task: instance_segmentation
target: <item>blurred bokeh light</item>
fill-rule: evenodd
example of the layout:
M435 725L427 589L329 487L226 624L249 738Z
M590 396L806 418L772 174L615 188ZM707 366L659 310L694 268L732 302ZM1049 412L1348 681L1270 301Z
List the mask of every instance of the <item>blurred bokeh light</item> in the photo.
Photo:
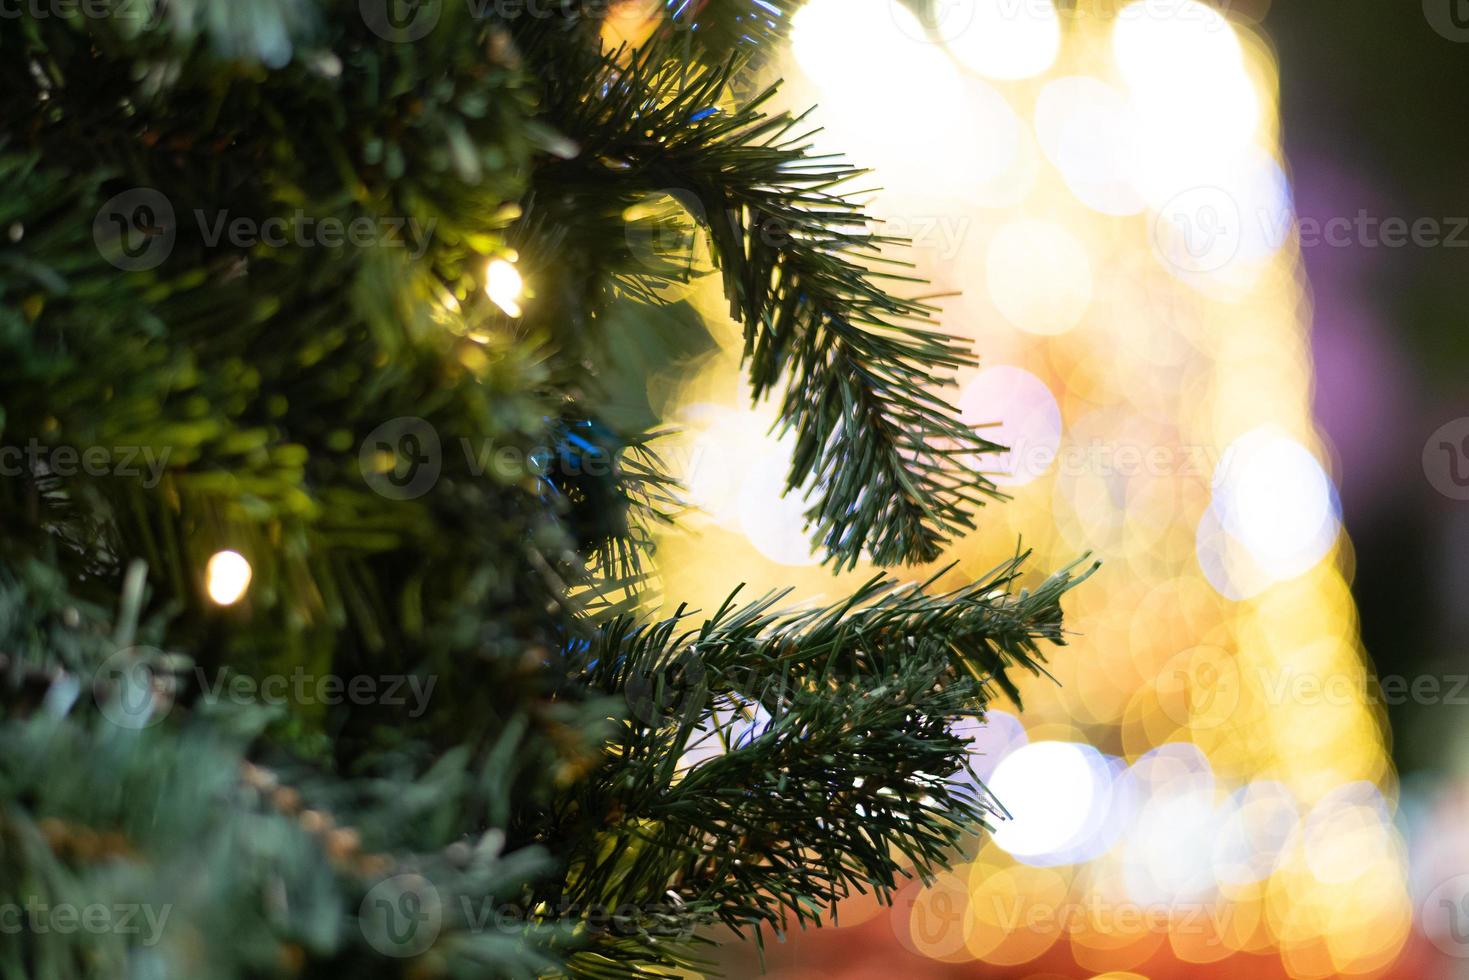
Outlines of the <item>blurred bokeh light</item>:
M944 328L975 340L985 364L960 376L949 397L1011 452L973 462L1015 498L983 511L982 530L954 547L955 580L981 573L1023 541L1038 572L1094 552L1105 567L1067 602L1072 643L1053 657L1051 677L1026 682L1023 712L999 703L984 726L969 726L975 772L1010 814L952 873L881 912L857 905L842 923L885 921L895 947L931 960L935 974L969 963L965 976L1188 976L1315 977L1389 975L1414 927L1405 849L1396 826L1398 788L1347 581L1352 569L1330 451L1313 419L1308 297L1280 131L1277 64L1256 29L1196 0L941 3L927 25L898 0L811 0L796 17L783 97L792 108L818 104L816 145L875 168L867 209L915 244L909 258L942 295ZM729 343L692 389L668 458L679 461L703 516L662 542L661 563L716 607L733 568L755 590L795 585L799 599L839 594L869 567L832 582L803 536L799 495L782 496L788 449L771 430L773 413L744 404L735 342L714 287L687 291Z

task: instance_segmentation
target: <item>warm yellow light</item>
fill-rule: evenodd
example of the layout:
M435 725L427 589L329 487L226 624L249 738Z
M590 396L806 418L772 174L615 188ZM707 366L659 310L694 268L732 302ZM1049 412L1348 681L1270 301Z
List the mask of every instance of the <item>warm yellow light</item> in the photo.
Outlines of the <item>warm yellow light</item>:
M1015 80L1034 77L1053 65L1060 47L1061 29L1057 11L1049 0L1033 0L1027 3L1007 2L1003 0L976 0L967 23L950 29L945 40L955 57L968 68L990 78L1001 80Z
M1086 206L1107 215L1124 216L1139 213L1146 204L1132 185L1136 161L1137 125L1135 113L1122 91L1093 76L1071 75L1051 80L1037 96L1034 119L1040 146L1051 163L1060 171L1069 190Z
M700 510L693 520L705 520L743 535L761 555L773 562L793 567L819 564L805 526L804 514L811 504L805 492L786 492L786 480L791 464L793 436L778 440L770 434L774 420L768 412L735 411L709 403L693 403L683 411L692 440L687 447L674 450L670 458L685 461L677 468L681 483L688 488L688 500Z
M1221 184L1217 171L1226 170L1233 158L1251 148L1262 108L1246 65L1240 40L1229 22L1214 9L1192 0L1139 0L1119 12L1112 36L1113 53L1121 76L1126 83L1136 126L1133 166L1139 191L1156 208L1183 190Z
M1042 565L1094 550L1118 573L1095 578L1067 600L1078 652L1056 662L1055 679L1026 690L1029 730L988 717L972 750L977 774L1012 814L978 857L964 893L914 900L893 925L909 951L951 963L966 956L1004 967L1032 961L1052 945L1069 946L1081 968L1121 979L1163 942L1181 962L1208 964L1233 952L1276 953L1295 976L1374 975L1397 954L1413 918L1402 847L1392 828L1393 772L1357 630L1339 504L1311 414L1311 365L1289 180L1279 152L1277 78L1270 50L1224 5L1201 0L1145 0L1063 5L1057 0L945 0L921 20L897 0L809 0L793 22L792 106L819 105L817 149L843 152L875 174L863 209L918 246L904 255L942 291L963 290L942 325L977 339L990 364L956 377L962 418L1012 450L976 462L1016 497L988 528L955 545L956 554L978 563L1025 537ZM690 496L709 516L694 533L668 536L662 564L719 599L733 560L753 586L795 585L804 599L832 588L811 561L797 494L781 498L790 452L772 450L768 414L755 418L732 401L740 342L732 333L728 356L698 393L709 419L692 419ZM1123 758L1104 756L1052 722L1060 718L1101 731ZM1109 913L1121 906L1170 913L1127 925ZM722 324L723 298L714 282L706 308ZM717 550L696 537L721 534Z
M206 570L206 589L211 599L217 604L223 606L233 605L243 597L252 579L252 568L248 561L236 551L225 550L215 553L209 560Z
M629 50L641 47L648 42L660 24L660 0L623 0L611 5L610 9L606 9L601 31L602 47L607 51L615 51L622 46Z
M1054 396L1042 380L1026 370L1010 365L997 365L983 369L965 387L957 402L965 423L983 427L985 438L1005 447L1007 451L967 461L969 465L984 472L996 483L1010 487L1028 484L1050 470L1055 461L1062 434L1062 415Z
M1288 579L1304 573L1328 554L1340 530L1335 492L1330 479L1313 453L1275 426L1254 430L1231 443L1215 470L1212 508L1222 529L1246 549L1253 560L1272 580Z
M864 92L879 92L902 79L888 78L886 86L876 77L886 73L871 72L869 57L897 60L905 66L915 60L915 48L922 44L923 30L917 18L901 5L888 3L883 0L810 0L793 16L791 30L791 45L796 60L805 74L826 90L840 92L845 86L856 86Z
M1091 262L1086 248L1067 228L1055 223L1036 220L1018 220L1001 227L991 241L986 261L989 292L996 308L1016 327L1028 333L1050 335L1063 333L1075 327L1085 314L1091 302L1093 289Z
M485 290L490 299L508 315L512 317L520 317L523 311L519 301L523 293L523 280L515 265L504 259L498 258L490 261L487 268Z
M949 213L948 205L935 203L934 197L961 196L979 184L1011 170L1021 127L1017 120L999 121L1008 131L997 133L988 128L993 119L972 120L974 99L958 68L930 39L917 17L902 4L886 0L809 0L792 20L792 50L801 75L817 90L799 99L817 103L819 110L812 118L823 130L815 145L822 151L837 151L875 171L883 203L872 208L877 217L902 223L886 231L906 238L930 238L928 216ZM981 95L987 117L1013 115L1001 97ZM911 202L916 197L929 201L914 208ZM881 71L870 70L874 62L883 66Z
M1060 859L1100 828L1098 803L1110 790L1105 766L1095 748L1078 743L1043 741L1020 747L1000 762L986 785L1004 807L1012 818L997 824L992 838L999 847L1027 863L1046 864L1067 863Z

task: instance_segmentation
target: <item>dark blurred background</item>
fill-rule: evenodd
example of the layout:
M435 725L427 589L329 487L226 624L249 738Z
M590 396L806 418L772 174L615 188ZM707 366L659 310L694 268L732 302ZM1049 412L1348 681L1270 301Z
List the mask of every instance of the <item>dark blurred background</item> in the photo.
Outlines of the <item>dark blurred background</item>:
M1316 411L1337 449L1344 517L1356 550L1355 586L1365 644L1382 676L1453 675L1469 672L1469 506L1437 492L1424 471L1425 444L1442 426L1469 414L1469 230L1459 230L1456 244L1439 247L1320 246L1303 250L1315 305L1313 344L1317 366ZM1463 123L1464 96L1469 90L1469 5L1459 0L1407 0L1346 4L1320 0L1274 2L1263 24L1279 50L1281 112L1299 214L1324 220L1337 215L1439 219L1447 230L1469 219L1469 131ZM1469 775L1469 704L1389 705L1396 758L1410 787L1417 773Z

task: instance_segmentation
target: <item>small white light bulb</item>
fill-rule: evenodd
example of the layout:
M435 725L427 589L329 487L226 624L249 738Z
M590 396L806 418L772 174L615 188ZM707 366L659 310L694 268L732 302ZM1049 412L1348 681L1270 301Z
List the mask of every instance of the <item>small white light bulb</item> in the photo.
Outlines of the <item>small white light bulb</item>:
M523 280L515 265L504 259L498 258L490 261L487 268L486 281L486 292L490 299L508 315L512 317L520 317L523 312L519 302L523 292Z
M250 563L236 551L225 550L215 553L209 560L206 570L206 589L211 599L220 606L231 606L242 598L251 581L253 573Z

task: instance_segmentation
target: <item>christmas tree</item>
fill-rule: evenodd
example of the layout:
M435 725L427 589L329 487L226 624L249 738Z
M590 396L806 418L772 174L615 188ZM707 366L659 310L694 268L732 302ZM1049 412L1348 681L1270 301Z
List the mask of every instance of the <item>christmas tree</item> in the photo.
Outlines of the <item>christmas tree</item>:
M963 725L1062 639L1060 597L1077 579L1069 570L1022 590L1023 554L964 585L944 569L906 585L881 573L843 602L816 608L732 592L723 608L652 619L643 599L655 526L677 518L680 494L661 459L648 368L699 344L699 322L664 289L695 274L686 230L705 237L743 343L753 397L774 396L795 448L788 487L810 493L810 533L834 568L933 563L996 489L977 473L992 446L931 391L973 355L936 325L895 249L847 194L858 169L811 152L801 119L772 110L756 62L780 37L794 1L714 0L653 10L635 47L609 43L608 4L272 0L89 0L24 8L0 33L0 522L0 976L93 977L681 975L719 927L753 938L822 921L849 892L878 893L943 866L999 809L967 771Z

